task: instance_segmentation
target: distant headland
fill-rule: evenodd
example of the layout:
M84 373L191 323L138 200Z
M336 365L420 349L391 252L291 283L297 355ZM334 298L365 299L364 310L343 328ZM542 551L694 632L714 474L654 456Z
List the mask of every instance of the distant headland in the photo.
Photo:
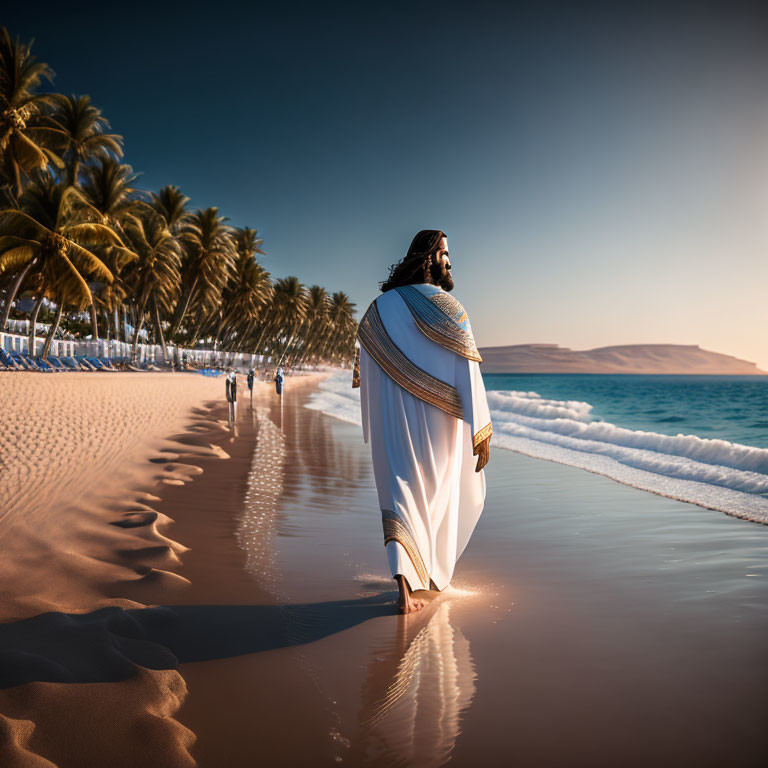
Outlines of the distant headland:
M522 344L480 348L484 373L583 373L606 374L677 374L768 375L754 363L731 356L702 349L696 345L654 344L643 344L612 346L580 351L553 344Z

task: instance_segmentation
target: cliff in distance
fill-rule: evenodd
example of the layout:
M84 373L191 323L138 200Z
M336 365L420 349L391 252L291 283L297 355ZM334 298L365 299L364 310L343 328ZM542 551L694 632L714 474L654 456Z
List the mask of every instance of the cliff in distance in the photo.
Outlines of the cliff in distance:
M482 370L486 373L580 373L613 374L717 374L744 375L768 375L753 363L724 354L704 350L695 345L653 344L644 344L613 346L581 351L574 350L554 344L528 344L480 348L480 353L483 359Z

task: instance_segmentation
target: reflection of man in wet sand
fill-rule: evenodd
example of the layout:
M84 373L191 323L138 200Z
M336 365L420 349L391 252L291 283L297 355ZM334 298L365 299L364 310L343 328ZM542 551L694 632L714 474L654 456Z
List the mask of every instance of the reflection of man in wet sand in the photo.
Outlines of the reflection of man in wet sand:
M459 734L462 714L471 704L474 697L476 674L469 643L458 627L453 626L450 618L451 602L440 601L431 616L427 616L431 607L398 628L398 637L394 644L376 650L368 669L368 676L362 688L363 706L360 715L361 735L356 748L366 755L385 756L391 765L408 765L430 768L445 765L450 759Z
M444 589L450 582L456 562L468 541L484 505L485 481L481 471L488 461L492 427L479 365L480 359L465 310L449 293L453 286L447 240L442 231L425 230L417 233L404 259L392 267L389 279L382 284L382 295L371 304L359 325L360 360L352 385L360 386L364 437L370 441L389 566L400 590L400 610L406 614L423 607L424 601L412 595L413 590Z

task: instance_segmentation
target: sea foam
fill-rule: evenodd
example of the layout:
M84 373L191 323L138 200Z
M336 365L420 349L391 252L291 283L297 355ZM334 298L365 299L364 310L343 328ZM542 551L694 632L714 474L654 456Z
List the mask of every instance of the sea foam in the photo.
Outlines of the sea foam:
M534 392L488 391L488 400L494 429L493 446L583 469L636 488L757 522L768 523L768 450L727 441L680 434L676 436L623 428L608 422L591 420L592 406L587 402L544 399ZM350 373L342 372L323 381L307 406L348 422L360 424L359 390L352 389Z

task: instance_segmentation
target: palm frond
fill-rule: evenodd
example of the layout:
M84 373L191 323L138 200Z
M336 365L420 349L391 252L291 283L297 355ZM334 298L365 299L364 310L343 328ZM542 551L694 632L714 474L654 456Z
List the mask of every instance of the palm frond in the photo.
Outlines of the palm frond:
M5 272L12 273L17 272L35 257L37 251L32 245L21 245L9 249L0 254L0 274Z
M84 298L87 298L89 304L92 300L92 293L87 283L71 261L67 257L65 254L60 254L62 260L66 265L70 271L73 279L80 288Z
M94 254L90 251L71 240L67 242L67 248L74 264L84 271L96 278L110 283L114 280L114 275L104 263Z
M113 245L124 248L124 244L115 231L106 225L89 222L84 223L63 226L60 231L63 236L82 244L97 245Z

